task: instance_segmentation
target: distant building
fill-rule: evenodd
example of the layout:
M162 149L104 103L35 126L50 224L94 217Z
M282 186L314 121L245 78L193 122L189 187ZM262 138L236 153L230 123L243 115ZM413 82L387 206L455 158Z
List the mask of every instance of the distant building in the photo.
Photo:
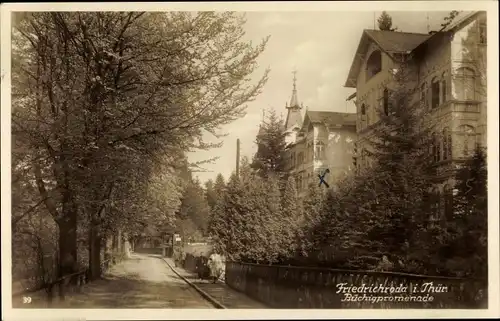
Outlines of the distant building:
M286 170L295 177L300 198L305 196L310 183L320 184L320 180L317 174L321 174L328 168L330 172L324 176L325 181L333 188L340 178L353 169L352 163L354 144L356 137L356 114L324 111L311 111L306 109L303 121L301 112L302 108L298 101L295 76L294 78L292 96L290 102L286 107L288 111L284 127L287 134L287 147L286 156L287 162Z
M416 90L413 99L416 108L428 108L435 127L435 142L431 149L438 172L437 182L433 191L439 195L451 192L452 176L456 163L471 155L477 143L485 147L487 142L486 127L486 12L470 12L459 15L452 24L442 30L425 34L371 30L364 30L351 66L345 86L356 89L356 93L348 99L355 99L357 111L356 127L358 136L356 162L359 167L370 166L371 162L366 152L370 149L367 139L379 121L378 110L389 112L388 100L389 92L394 84L393 77L403 57L410 57L409 67L414 71L415 79L413 85Z

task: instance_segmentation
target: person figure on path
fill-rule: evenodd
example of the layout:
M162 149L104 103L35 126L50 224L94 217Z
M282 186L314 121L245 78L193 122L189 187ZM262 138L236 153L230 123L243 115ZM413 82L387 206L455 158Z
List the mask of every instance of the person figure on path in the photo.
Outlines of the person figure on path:
M208 262L208 266L210 271L210 276L213 280L213 284L214 282L215 284L222 274L224 269L224 264L223 264L221 255L216 253L212 253L209 258Z

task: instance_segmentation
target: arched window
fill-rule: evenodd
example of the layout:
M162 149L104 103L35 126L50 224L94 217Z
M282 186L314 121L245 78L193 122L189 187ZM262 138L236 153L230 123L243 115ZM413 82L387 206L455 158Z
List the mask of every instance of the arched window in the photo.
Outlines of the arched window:
M465 67L461 68L457 69L456 73L455 88L455 94L459 100L475 100L475 73L473 69Z
M364 103L361 105L361 113L362 115L366 115L366 107Z
M453 214L453 191L452 187L448 184L446 184L443 189L444 193L443 192L444 198L444 216L447 218L451 218Z
M387 88L385 88L383 92L383 103L384 113L385 115L389 115L389 92Z
M441 97L440 104L442 104L446 102L447 100L447 75L445 71L442 75L441 82Z
M427 83L425 82L421 85L420 90L420 97L422 106L426 107L428 106L427 95Z
M431 108L435 108L439 106L440 100L440 88L439 81L437 77L435 77L432 79L431 86Z
M366 68L366 80L368 80L382 70L382 61L381 52L377 50L372 53L369 57L367 61Z
M444 128L442 133L443 145L443 160L450 160L452 157L452 148L451 133L447 127L445 128Z
M464 156L467 157L471 155L476 147L476 132L474 127L469 125L462 125L458 127L457 135L460 137L463 153Z

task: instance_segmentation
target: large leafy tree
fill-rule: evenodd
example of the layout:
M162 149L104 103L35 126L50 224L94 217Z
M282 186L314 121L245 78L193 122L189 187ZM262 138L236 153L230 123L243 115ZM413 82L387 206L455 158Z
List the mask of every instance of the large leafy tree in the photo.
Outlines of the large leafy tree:
M201 139L204 132L216 133L217 129L244 114L245 103L259 94L267 78L267 72L255 84L248 80L256 67L256 59L264 49L267 39L255 47L242 40L244 17L232 12L217 13L211 12L192 13L182 12L161 13L123 12L45 12L25 14L17 20L13 34L13 98L12 133L18 152L14 155L24 162L23 170L28 172L39 195L34 203L41 201L59 227L60 274L72 273L76 268L77 254L76 232L79 219L89 220L91 261L92 270L97 274L103 225L112 225L113 206L131 206L129 200L150 183L156 165L173 166L177 156L192 149L213 147Z

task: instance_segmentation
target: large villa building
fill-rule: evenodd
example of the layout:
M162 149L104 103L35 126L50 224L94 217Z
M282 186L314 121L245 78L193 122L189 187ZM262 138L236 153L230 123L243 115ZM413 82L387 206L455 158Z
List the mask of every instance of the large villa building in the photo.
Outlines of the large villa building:
M346 81L345 86L357 91L347 99L353 99L356 105L357 165L361 168L372 165L367 153L370 147L367 141L379 121L378 109L387 113L389 109L389 93L394 84L393 74L403 60L409 61L406 66L414 76L411 84L415 90L414 104L416 108L427 108L433 120L435 140L431 150L438 175L433 193L439 195L449 195L451 191L452 175L457 163L471 155L476 145L487 146L486 117L487 110L486 99L486 12L467 12L458 16L453 24L439 31L426 34L373 30L364 30L362 35Z
M320 180L318 174L323 175L327 168L330 172L323 176L325 181L333 188L339 179L354 169L352 165L353 154L356 137L356 114L325 111L313 111L306 109L303 118L302 113L303 106L299 103L295 76L290 104L286 106L287 115L284 127L287 134L287 145L286 156L287 162L286 170L293 175L296 179L298 193L301 198L306 195L308 186L312 183L319 184ZM321 186L326 189L326 184Z

